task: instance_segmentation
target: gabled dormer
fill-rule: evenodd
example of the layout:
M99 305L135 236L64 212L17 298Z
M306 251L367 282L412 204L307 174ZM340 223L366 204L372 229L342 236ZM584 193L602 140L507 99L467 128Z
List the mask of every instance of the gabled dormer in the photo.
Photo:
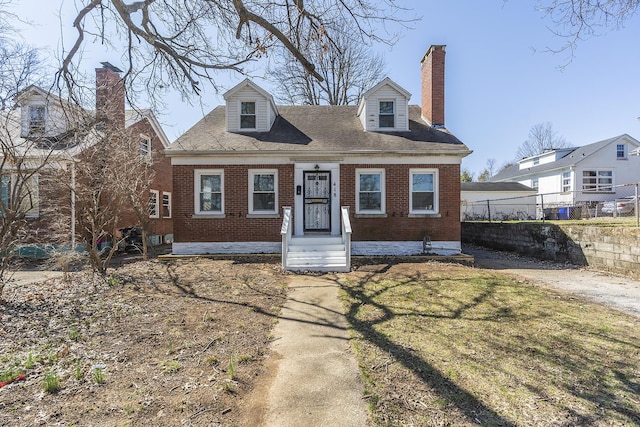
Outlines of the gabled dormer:
M16 98L16 103L20 107L21 115L21 137L33 139L42 138L51 138L56 137L66 132L68 127L64 112L59 98L40 88L32 85L23 90Z
M246 79L234 87L223 95L226 103L226 127L228 132L266 132L270 130L278 114L278 112L273 98L269 93L248 79Z
M360 102L358 110L358 115L365 131L409 131L408 104L411 94L399 85L387 77L364 94Z

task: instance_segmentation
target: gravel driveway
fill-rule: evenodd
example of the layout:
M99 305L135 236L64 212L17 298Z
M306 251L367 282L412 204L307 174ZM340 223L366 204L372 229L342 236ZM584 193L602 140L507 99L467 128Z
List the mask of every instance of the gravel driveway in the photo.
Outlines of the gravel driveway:
M640 282L624 277L587 268L583 268L569 264L562 264L521 256L508 252L496 251L475 246L465 246L463 252L475 256L475 266L516 275L545 284L560 290L582 296L590 300L604 304L636 316L640 316Z

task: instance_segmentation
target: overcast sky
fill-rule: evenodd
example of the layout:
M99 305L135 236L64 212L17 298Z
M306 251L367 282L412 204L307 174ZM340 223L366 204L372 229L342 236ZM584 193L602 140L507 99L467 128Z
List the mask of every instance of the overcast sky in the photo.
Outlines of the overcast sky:
M547 53L548 48L558 48L565 42L551 33L548 27L551 23L535 10L533 1L471 0L406 0L421 19L404 32L394 47L377 47L386 60L389 77L412 94L411 104L420 104L420 61L430 44L447 44L446 67L446 127L475 152L463 160L463 166L478 175L486 165L487 158L495 158L498 165L514 159L517 147L525 140L531 127L539 122L548 122L573 145L579 146L626 133L640 140L640 15L627 23L626 28L581 42L572 61L568 63L566 54ZM72 41L73 2L69 0L17 0L13 11L30 20L33 26L24 26L23 37L31 45L44 48L51 57L60 51L60 34L65 34L67 49ZM202 94L203 108L190 106L175 96L169 98L167 110L156 112L171 142L201 118L204 113L223 102L221 95L209 90ZM87 47L82 66L89 72L107 60L118 67L122 52L106 51L103 45L96 43ZM222 71L217 79L227 90L245 77ZM255 82L270 91L269 84L260 78L264 73L262 65L255 72ZM64 29L60 29L60 10Z

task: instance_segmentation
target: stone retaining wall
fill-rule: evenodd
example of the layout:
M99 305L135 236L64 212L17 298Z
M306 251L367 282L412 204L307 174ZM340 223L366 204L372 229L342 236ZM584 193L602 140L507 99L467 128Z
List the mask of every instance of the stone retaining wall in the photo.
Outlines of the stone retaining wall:
M462 222L462 241L494 249L510 251L534 257L562 262L570 262L577 265L587 265L640 279L640 228L630 227L605 227L574 225L561 225L546 223L504 223Z

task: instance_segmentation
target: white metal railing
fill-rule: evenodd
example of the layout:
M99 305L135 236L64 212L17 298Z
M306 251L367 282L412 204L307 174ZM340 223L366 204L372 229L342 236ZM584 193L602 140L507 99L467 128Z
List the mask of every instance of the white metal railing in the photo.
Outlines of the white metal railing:
M283 207L283 220L281 229L282 245L282 266L285 270L287 267L286 262L288 254L288 251L291 240L292 232L291 225L292 207Z
M351 236L352 230L349 215L349 207L344 205L341 209L341 214L342 222L341 220L342 236L342 240L345 247L346 266L348 272L350 269L351 247Z

